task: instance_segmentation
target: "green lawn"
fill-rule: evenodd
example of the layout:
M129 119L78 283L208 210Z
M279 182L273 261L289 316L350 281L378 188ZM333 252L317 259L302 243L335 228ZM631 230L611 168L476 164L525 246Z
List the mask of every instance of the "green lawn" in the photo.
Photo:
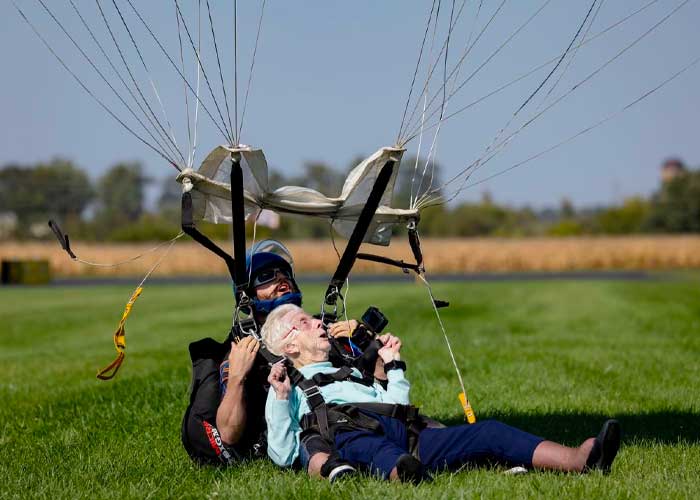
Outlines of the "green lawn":
M358 477L334 486L260 461L225 471L192 466L179 442L180 419L186 405L190 371L186 343L204 336L224 337L230 322L231 297L228 286L147 286L127 324L127 358L117 378L107 383L95 379L96 370L113 360L111 334L131 291L128 287L0 288L0 498L145 498L187 497L198 498L445 498L466 497L680 498L697 496L700 484L700 287L689 275L678 279L641 282L516 282L441 284L435 287L437 297L452 302L443 314L478 419L496 418L538 434L573 445L596 433L606 417L616 416L623 424L623 446L610 476L533 473L512 478L498 469L467 470L456 474L439 474L432 483L415 487ZM452 423L460 422L457 381L423 287L411 284L365 285L352 284L347 302L357 316L370 304L379 305L390 318L390 330L403 337L413 400L428 414ZM320 304L321 286L305 287L308 306Z

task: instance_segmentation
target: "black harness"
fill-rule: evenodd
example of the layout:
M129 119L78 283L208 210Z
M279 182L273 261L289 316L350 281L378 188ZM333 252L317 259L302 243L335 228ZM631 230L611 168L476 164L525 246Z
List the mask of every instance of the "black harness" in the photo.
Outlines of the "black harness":
M330 374L319 373L310 378L306 378L296 368L287 366L287 371L291 383L301 389L310 408L310 412L304 415L300 423L302 430L301 439L302 443L311 436L318 436L333 444L336 432L341 431L357 430L380 434L384 431L376 416L383 416L399 420L406 426L408 437L408 449L414 456L418 457L418 440L420 432L429 424L428 420L421 415L417 407L410 405L379 403L361 403L327 404L319 388L336 382L347 381L358 383L367 386L373 385L374 379L368 376L357 377L349 366L344 366ZM405 368L405 363L395 362L393 368Z

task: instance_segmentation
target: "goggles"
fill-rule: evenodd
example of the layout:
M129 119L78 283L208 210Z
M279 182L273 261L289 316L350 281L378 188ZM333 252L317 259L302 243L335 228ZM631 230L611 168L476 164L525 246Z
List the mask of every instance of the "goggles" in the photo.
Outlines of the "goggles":
M272 268L260 271L255 277L252 282L252 286L257 287L269 283L273 281L277 278L278 273L287 279L292 280L293 278L292 274L289 270L281 268Z

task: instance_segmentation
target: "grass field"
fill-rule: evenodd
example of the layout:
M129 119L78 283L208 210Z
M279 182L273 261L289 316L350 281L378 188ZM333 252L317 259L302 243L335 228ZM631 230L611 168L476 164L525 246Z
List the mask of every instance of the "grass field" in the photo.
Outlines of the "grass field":
M678 279L641 282L512 282L436 285L436 295L453 303L443 314L478 418L496 418L530 431L572 445L597 432L605 417L614 416L622 421L625 442L610 476L533 473L516 477L503 475L500 468L438 474L434 482L415 487L359 477L334 485L275 467L265 460L224 471L192 466L179 442L180 419L186 404L190 372L186 343L204 336L224 337L229 323L230 291L224 286L150 286L137 302L127 325L127 358L117 378L109 383L95 380L95 372L114 358L111 335L131 290L127 287L0 288L0 498L379 498L694 498L700 490L700 291L697 280L689 275ZM381 307L391 319L390 330L403 337L413 400L430 415L452 423L460 422L457 381L423 289L416 285L357 285L350 287L348 303L357 316L371 303ZM316 305L321 287L304 287L308 305Z

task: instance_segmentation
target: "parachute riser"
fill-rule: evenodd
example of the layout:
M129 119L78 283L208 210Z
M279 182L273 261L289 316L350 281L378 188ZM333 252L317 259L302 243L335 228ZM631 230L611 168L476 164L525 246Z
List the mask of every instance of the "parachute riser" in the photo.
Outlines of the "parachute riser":
M390 160L385 163L378 174L366 203L362 210L334 274L325 293L325 304L333 307L340 296L340 292L357 258L359 248L365 237L382 198L391 179L396 162Z
M243 174L240 162L242 157L239 152L232 153L231 158L232 163L230 175L232 222L234 269L234 278L236 302L238 307L248 307L249 295L249 289L248 277L246 271L246 251L245 218Z

